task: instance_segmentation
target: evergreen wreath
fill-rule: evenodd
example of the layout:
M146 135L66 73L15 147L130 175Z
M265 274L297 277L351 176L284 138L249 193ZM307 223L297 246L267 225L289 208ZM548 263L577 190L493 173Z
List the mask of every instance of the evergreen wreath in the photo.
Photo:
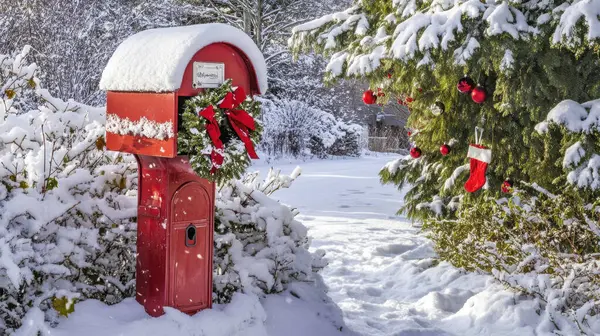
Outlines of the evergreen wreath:
M178 144L179 154L188 155L192 167L197 174L202 177L220 184L233 179L239 179L250 164L250 159L258 159L254 149L261 137L262 127L257 119L260 112L260 103L247 96L242 87L232 87L232 80L228 80L218 88L207 89L195 97L189 99L185 102L181 125L178 135Z

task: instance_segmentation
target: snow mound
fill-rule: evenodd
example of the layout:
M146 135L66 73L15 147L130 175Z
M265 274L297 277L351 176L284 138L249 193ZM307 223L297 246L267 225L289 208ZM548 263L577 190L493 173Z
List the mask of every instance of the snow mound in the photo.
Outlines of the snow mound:
M117 49L109 61L103 73L100 83L100 89L108 91L129 91L166 92L179 90L186 67L190 60L196 52L211 44L220 42L230 44L238 48L248 57L254 68L259 85L260 93L265 93L268 89L266 64L262 54L251 38L242 31L226 24L212 23L197 25L152 29L140 32L127 38Z
M23 321L23 327L16 331L15 336L31 336L42 335L65 336L77 335L96 336L113 335L142 336L151 335L156 336L187 335L222 336L264 336L273 335L302 336L306 335L341 336L354 336L352 332L347 329L343 321L341 310L326 296L321 279L313 283L294 283L288 292L268 296L261 301L256 295L235 293L230 304L215 305L212 309L205 310L190 316L171 308L165 308L165 315L155 318L148 316L141 305L131 298L115 305L108 305L97 300L87 300L77 304L74 313L67 318L62 318L58 326L53 328L44 321L44 314L37 308L31 309Z

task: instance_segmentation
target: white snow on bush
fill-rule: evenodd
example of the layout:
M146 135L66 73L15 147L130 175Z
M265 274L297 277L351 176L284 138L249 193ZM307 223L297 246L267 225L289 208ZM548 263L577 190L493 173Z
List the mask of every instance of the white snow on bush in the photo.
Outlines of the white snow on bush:
M15 57L0 54L0 86L5 90L13 90L15 96L9 99L0 93L0 183L0 288L3 296L0 302L0 334L10 334L11 330L21 324L21 319L29 309L38 308L47 311L41 316L52 322L56 322L57 312L51 307L54 299L64 300L64 308L73 303L73 299L92 296L114 303L133 293L131 280L134 276L135 258L135 222L137 199L134 186L137 182L134 157L104 151L104 109L91 107L72 101L65 101L52 97L41 85L32 70L36 67L25 62L29 47L22 52Z
M361 150L360 145L363 129L360 125L346 123L335 118L332 114L313 107L301 101L272 98L268 99L263 97L259 99L262 104L263 132L260 149L271 155L310 156L324 157L329 155L346 156L357 156Z
M212 23L206 24L152 29L140 32L126 39L117 49L109 61L103 73L100 83L100 89L110 91L132 91L165 92L175 91L180 88L184 72L193 55L206 46L216 43L225 43L233 45L242 51L251 62L257 77L260 93L265 93L268 88L267 68L263 55L250 37L240 30L226 24Z
M106 131L114 134L125 135L140 136L146 138L164 140L175 137L174 126L172 122L159 123L143 117L136 121L133 121L127 118L121 118L114 114L108 114L106 120Z

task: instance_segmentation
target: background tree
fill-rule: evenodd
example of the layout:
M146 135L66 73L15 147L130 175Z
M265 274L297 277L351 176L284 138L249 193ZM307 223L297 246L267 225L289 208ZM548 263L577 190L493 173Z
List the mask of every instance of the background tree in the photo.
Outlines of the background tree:
M32 45L31 58L46 71L38 76L47 83L52 83L49 89L52 94L62 97L69 97L88 104L104 105L104 93L97 88L102 71L113 52L123 39L137 32L145 29L185 24L189 16L206 18L206 11L200 6L184 5L175 0L160 0L156 1L144 0L126 1L118 0L96 1L24 0L11 1L0 0L0 53L6 53L26 45Z

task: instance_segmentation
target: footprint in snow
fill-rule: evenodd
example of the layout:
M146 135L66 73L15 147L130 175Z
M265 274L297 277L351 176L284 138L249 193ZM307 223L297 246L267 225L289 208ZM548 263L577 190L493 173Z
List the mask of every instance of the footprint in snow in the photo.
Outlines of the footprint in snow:
M374 297L380 297L382 294L382 290L374 287L367 287L365 290L368 295Z
M408 244L391 244L383 246L377 247L375 250L375 254L383 256L392 256L399 255L412 250L416 247L415 244L411 243L406 243Z
M346 209L351 207L352 206L346 205L340 205L339 208Z
M388 229L382 228L367 228L367 230L372 231L388 231Z

